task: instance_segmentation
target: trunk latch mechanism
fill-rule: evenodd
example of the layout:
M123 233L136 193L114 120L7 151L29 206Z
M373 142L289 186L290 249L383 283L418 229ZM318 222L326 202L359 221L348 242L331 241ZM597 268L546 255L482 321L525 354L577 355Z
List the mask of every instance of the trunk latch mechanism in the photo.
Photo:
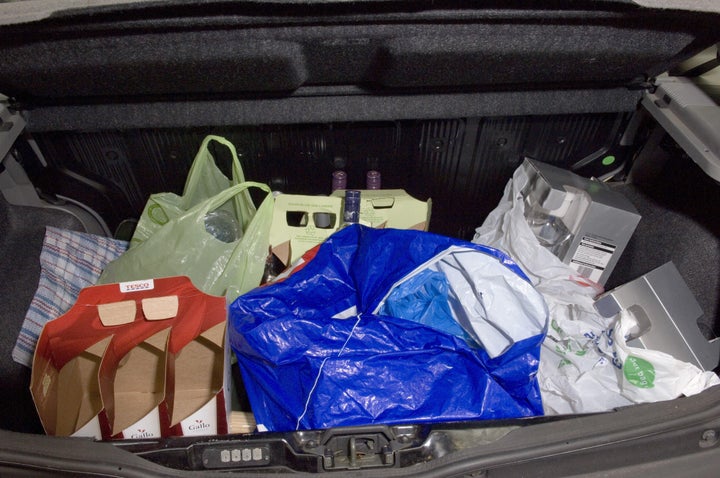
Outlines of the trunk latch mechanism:
M396 465L396 451L417 445L418 431L415 426L397 427L362 428L350 430L346 429L330 429L315 439L307 435L303 448L307 451L322 456L322 462L324 470L349 470L380 467L392 467Z

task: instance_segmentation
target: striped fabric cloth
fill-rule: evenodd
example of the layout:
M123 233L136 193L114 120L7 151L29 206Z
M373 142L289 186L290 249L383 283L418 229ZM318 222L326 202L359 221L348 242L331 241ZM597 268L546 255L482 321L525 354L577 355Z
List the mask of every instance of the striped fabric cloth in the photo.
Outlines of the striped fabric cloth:
M40 259L41 270L38 288L31 303L12 353L13 360L30 368L35 348L41 331L45 323L65 313L74 303L81 289L95 284L105 266L124 252L128 246L127 242L99 236L51 227L47 227Z

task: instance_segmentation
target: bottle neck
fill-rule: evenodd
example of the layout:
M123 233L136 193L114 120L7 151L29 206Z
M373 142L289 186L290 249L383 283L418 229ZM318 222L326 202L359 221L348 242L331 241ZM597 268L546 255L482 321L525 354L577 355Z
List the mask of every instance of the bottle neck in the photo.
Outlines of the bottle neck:
M346 224L354 224L359 222L360 206L360 191L352 190L347 190L345 194L345 198L343 212L343 222Z

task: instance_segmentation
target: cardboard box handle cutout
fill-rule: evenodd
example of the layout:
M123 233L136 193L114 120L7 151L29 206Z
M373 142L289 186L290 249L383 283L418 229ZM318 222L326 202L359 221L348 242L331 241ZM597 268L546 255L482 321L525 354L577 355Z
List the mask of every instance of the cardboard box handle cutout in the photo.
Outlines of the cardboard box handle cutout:
M136 301L132 300L122 301L98 305L98 315L103 326L109 327L123 325L133 322L135 319L137 311L137 306ZM179 300L177 295L142 299L141 303L143 314L146 320L165 320L173 318L177 316L179 307Z

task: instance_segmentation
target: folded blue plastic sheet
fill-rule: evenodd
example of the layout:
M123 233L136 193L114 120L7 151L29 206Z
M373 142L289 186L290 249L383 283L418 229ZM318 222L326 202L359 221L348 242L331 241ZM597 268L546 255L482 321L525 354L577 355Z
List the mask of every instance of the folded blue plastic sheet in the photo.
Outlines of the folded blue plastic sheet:
M447 277L441 272L425 269L399 286L393 289L378 312L381 315L399 317L427 325L466 340L472 340L472 338L453 317L449 301L450 287Z
M230 307L230 341L236 354L255 417L262 430L281 431L384 423L391 424L538 416L544 413L536 377L540 350L547 326L547 308L541 295L537 293L517 265L503 253L491 248L425 232L351 226L336 233L320 246L314 258L283 281L256 289L238 298ZM408 297L415 293L426 306L414 307Z

